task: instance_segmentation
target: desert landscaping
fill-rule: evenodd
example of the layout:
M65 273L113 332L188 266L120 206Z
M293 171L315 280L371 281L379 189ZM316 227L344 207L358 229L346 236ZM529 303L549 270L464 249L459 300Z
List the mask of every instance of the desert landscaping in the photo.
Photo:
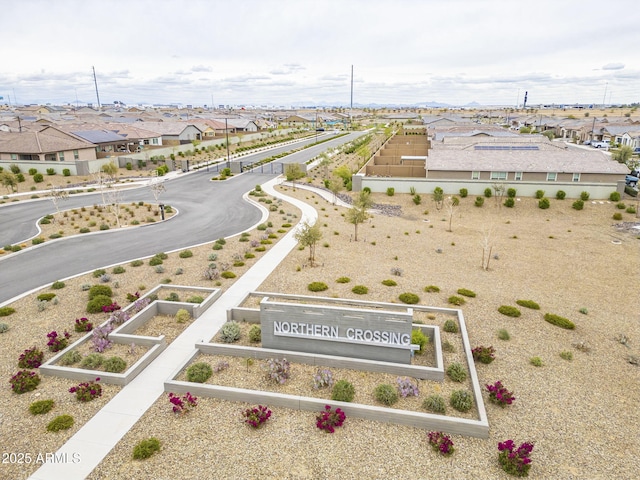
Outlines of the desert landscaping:
M163 395L93 472L89 478L202 478L375 478L404 477L507 478L497 460L498 441L533 442L531 478L632 478L640 465L624 446L638 443L636 400L639 396L637 290L640 231L630 228L638 219L608 201L588 201L580 212L571 208L572 200L551 200L550 209L539 209L536 198L518 198L513 209L497 205L492 197L478 208L472 198L461 198L451 217L428 197L417 206L408 195L373 194L375 203L400 206L401 216L374 214L358 228L358 242L354 241L354 226L345 221L346 207L339 207L304 189L282 186L281 192L315 205L322 234L316 250L316 265L310 267L307 250L293 250L258 290L313 295L306 287L312 282L325 282L329 289L316 295L400 303L399 295L407 291L418 295L423 306L452 307L447 300L461 288L477 293L462 305L472 346L494 346L495 362L476 365L481 386L500 380L517 399L504 409L485 400L490 426L489 440L452 435L456 452L446 459L430 449L425 430L351 418L331 435L316 429L314 413L275 408L269 423L255 432L243 423L241 412L251 406L202 397L189 415L174 415L167 397ZM0 395L11 408L1 415L0 430L9 451L54 452L119 391L119 387L104 384L101 398L82 404L66 391L76 382L45 376L37 389L17 396L8 385ZM65 281L62 289L40 291L8 305L16 311L0 320L10 326L0 337L3 346L0 367L7 380L17 371L17 360L22 351L36 345L50 358L46 343L49 331L72 332L75 318L86 317L99 324L107 314L86 314L86 286L105 281L90 274ZM205 280L203 273L215 253L217 268L242 275L253 261L244 255L255 250L251 241L265 237L265 225L247 235L232 237L214 251L211 244L191 249L193 256L170 251L160 268L147 265L112 267L106 270L116 303L127 306L127 293L143 292L159 283L227 288L234 279ZM297 221L298 212L283 202L269 213L273 243ZM132 447L149 436L160 439L161 451L145 461L132 460ZM540 310L518 307L522 315L516 319L497 312L501 305L515 306L521 298L538 302ZM54 433L45 431L48 421L66 412L76 420L70 429ZM35 471L36 465L1 465L2 477L23 478ZM49 398L56 402L52 412L37 417L28 412L30 403ZM543 320L545 313L560 315L575 323L575 330L565 330ZM453 382L446 377L442 386L420 383L421 396L450 391ZM55 292L57 300L43 305L35 297L42 292ZM486 247L491 248L488 270L481 267ZM367 286L367 294L352 293L354 285ZM498 331L507 330L510 340L499 340ZM425 292L428 285L440 287L438 292ZM636 200L626 197L621 200L632 207ZM622 210L622 222L611 218ZM299 369L297 381L309 375ZM391 278L396 286L381 284Z

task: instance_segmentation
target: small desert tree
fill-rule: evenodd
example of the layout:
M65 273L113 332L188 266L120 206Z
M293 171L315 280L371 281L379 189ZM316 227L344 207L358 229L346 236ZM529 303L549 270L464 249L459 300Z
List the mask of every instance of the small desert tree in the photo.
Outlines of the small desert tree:
M625 145L612 154L612 158L620 163L627 164L628 160L632 157L633 153L633 149L629 146Z
M354 241L358 241L358 225L365 222L369 217L367 209L371 207L373 203L368 192L366 191L361 191L355 201L351 209L348 210L346 216L346 220L354 225Z
M334 197L333 198L333 204L335 205L337 200L337 196L340 191L344 188L344 185L342 179L336 178L332 178L329 182L328 186L329 190L333 193Z
M68 199L69 194L68 191L58 187L52 187L47 195L54 205L54 206L59 217L60 212L59 209L59 203Z
M293 190L295 190L295 181L300 179L304 177L305 173L301 167L299 163L291 163L286 165L285 170L285 174L287 181L292 182L293 186Z
M481 266L483 270L488 270L491 257L491 252L493 247L493 243L494 229L492 224L483 229L482 234L481 247L482 245L482 261Z
M433 195L433 199L436 205L436 209L439 210L442 208L444 199L444 193L442 188L440 187L435 187Z
M329 166L331 162L331 161L326 153L322 153L320 156L321 158L320 163L319 161L318 166L323 168L323 177L325 180L329 178Z
M505 184L501 183L494 183L492 186L494 191L494 195L497 207L501 207L502 205L502 200L507 191L507 188Z
M309 258L310 266L314 267L315 257L315 251L317 243L323 236L318 223L311 225L305 221L294 235L294 237L302 247L309 247Z
M165 192L166 190L164 183L165 182L157 177L156 177L150 182L149 187L152 193L156 203L158 203L159 198L161 194Z
M449 219L449 232L452 232L452 220L454 212L454 208L458 206L459 204L459 198L455 196L451 197L450 195L444 202L448 213Z
M105 174L106 174L109 179L113 181L118 171L118 167L112 162L105 164L101 167L101 171Z

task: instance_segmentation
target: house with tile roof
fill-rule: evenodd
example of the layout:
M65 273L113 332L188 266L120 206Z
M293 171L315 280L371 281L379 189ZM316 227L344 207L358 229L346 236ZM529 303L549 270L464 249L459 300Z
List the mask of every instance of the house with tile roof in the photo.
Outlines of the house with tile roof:
M100 168L100 163L96 164L96 145L80 137L51 126L46 126L40 129L24 129L20 132L0 132L0 164L6 167L11 164L16 164L23 170L35 168L42 172L47 168L54 168L57 174L62 174L62 170L67 168L74 174L85 175Z

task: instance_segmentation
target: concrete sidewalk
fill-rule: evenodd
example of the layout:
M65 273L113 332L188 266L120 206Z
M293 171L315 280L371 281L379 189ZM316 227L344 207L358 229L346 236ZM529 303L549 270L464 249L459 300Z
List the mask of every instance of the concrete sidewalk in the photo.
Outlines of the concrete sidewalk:
M33 480L61 480L86 478L120 440L164 392L163 383L182 362L193 352L195 343L210 340L226 321L228 309L238 305L248 292L254 291L291 251L298 244L294 237L296 229L292 229L226 291L214 304L167 347L165 351L130 383L126 386L55 453L57 459L67 458L69 462L53 463L45 463L29 478ZM301 222L314 223L318 216L314 208L298 200L284 196L277 192L272 188L281 181L277 178L263 184L263 190L270 195L280 197L302 210ZM78 463L73 463L72 459L79 459Z

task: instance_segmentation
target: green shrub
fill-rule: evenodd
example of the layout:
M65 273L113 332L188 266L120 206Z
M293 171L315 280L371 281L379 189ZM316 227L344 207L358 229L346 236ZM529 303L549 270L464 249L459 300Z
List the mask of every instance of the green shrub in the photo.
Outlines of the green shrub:
M345 380L339 380L333 385L331 399L335 401L340 401L349 402L353 401L355 394L355 389L353 385L349 382Z
M79 229L79 233L89 233L90 231L91 230L87 227L83 227Z
M446 372L450 379L456 382L462 382L466 380L467 374L466 370L463 365L457 362L454 362L449 365Z
M566 329L575 329L575 324L568 319L554 314L546 313L544 316L545 321L552 324L560 327Z
M0 307L0 317L2 317L10 315L13 313L15 313L15 309L14 309L11 307L6 306L4 307Z
M439 395L435 394L429 396L423 401L422 406L424 409L434 413L439 413L444 414L446 411L446 404L444 398Z
M397 286L397 282L391 279L386 279L381 282L381 283L386 286Z
M506 341L510 340L510 336L509 332L505 329L499 329L497 335L500 340L502 340Z
M351 290L354 294L363 295L368 293L368 287L361 285L356 285Z
M541 209L547 209L550 207L550 203L549 199L545 198L541 198L538 203L538 207Z
M64 288L66 285L64 282L60 281L54 281L50 288L56 290Z
M103 367L106 372L115 373L121 373L126 369L127 365L126 361L119 357L115 356L109 358L104 361Z
M442 329L446 332L451 333L458 333L458 326L455 320L451 319L447 319L444 324Z
M103 231L108 230L110 229L109 225L103 223L99 226L99 230Z
M516 189L512 188L508 188L507 191L507 197L512 199L516 197L516 193L517 193Z
M484 191L484 197L487 198L491 198L492 194L492 189L487 187Z
M191 315L188 310L180 308L176 313L175 316L176 321L181 324L184 323L189 322L187 321L191 320Z
M172 292L164 299L167 301L175 302L179 302L180 300L179 296L176 292Z
M254 324L250 329L248 334L250 342L255 343L259 343L261 340L261 328L258 324Z
M32 176L36 174L37 173L38 173L37 169L33 168L29 168L28 170L28 174Z
M241 329L239 323L235 321L230 321L225 323L221 329L221 340L226 343L231 343L235 342L240 339L241 333Z
M476 197L474 204L477 207L482 207L484 203L484 198L482 197Z
M616 204L616 206L619 210L623 210L627 207L626 206L624 202L620 202Z
M103 296L112 297L113 293L111 287L104 285L93 285L89 290L88 295L89 301L99 295Z
M448 298L448 303L458 306L464 305L467 302L461 297L453 295Z
M219 250L223 249L223 245L222 245L218 243L214 243L212 247L213 250Z
M67 177L71 175L70 169L66 168L62 170L63 174L63 176Z
M340 278L336 279L336 283L348 283L352 280L348 277L338 277Z
M179 258L183 258L183 259L192 257L193 256L193 252L190 250L184 250L179 253Z
M5 323L0 323L0 334L5 333L10 329L9 325Z
M524 300L520 299L515 302L520 306L531 309L537 310L541 309L538 303L532 300Z
M387 197L388 196L394 196L395 192L395 189L392 187L388 187L386 190Z
M35 173L37 174L33 175L33 181L36 183L42 183L44 180L44 176L40 173Z
M94 370L99 368L103 365L104 361L104 356L98 353L91 353L82 359L80 366L83 368L88 369Z
M70 350L63 355L58 362L61 365L66 366L75 364L81 361L82 355L78 351L74 350Z
M572 205L572 208L576 210L582 210L584 207L584 201L579 199L579 200L574 201Z
M588 201L590 197L590 194L588 192L584 191L580 193L580 199L584 201Z
M434 292L436 293L440 291L440 288L437 286L433 285L429 285L425 287L424 286L424 291L429 293L430 292Z
M636 214L636 208L632 206L629 206L625 211L630 214Z
M537 190L535 193L535 198L540 200L540 199L544 198L545 191L543 190Z
M566 196L566 192L562 190L558 190L556 194L556 199L560 200L564 200Z
M467 297L474 298L476 297L476 293L470 290L461 288L462 289L458 289L457 292L460 295L462 295Z
M57 432L61 430L65 430L70 428L74 425L74 420L72 416L68 415L62 415L53 419L47 426L47 431L53 432Z
M41 244L45 242L45 239L41 237L36 237L32 239L32 243L33 245L37 245Z
M210 378L213 372L211 366L202 362L191 364L187 369L186 374L187 381L192 382L199 383L203 383Z
M130 265L133 267L136 267L141 266L145 263L141 260L133 260Z
M100 313L104 310L101 308L112 304L112 298L105 295L97 295L90 300L87 304L87 308L86 309L87 313Z
M613 202L617 202L620 201L620 193L616 191L613 192L612 191L609 197L609 200Z
M122 266L117 266L113 268L112 273L115 274L121 274L126 272L126 269Z
M152 266L157 266L163 264L163 260L160 258L156 256L153 256L149 261L149 265Z
M40 301L50 301L57 295L54 293L42 293L37 296L37 300Z
M461 412L466 412L470 410L473 406L473 397L468 391L464 390L456 390L451 393L450 400L450 405L455 409Z
M224 271L219 275L223 278L228 279L236 278L236 274L234 272L230 271Z
M465 188L461 188L459 191L460 197L462 198L466 198L468 195L468 190Z
M45 414L52 410L54 406L54 401L50 399L44 400L36 401L30 404L29 408L30 414L36 415Z
M513 208L515 205L515 200L512 198L507 198L504 203L505 207L509 208Z
M541 367L543 366L543 362L541 358L537 356L535 356L530 358L530 364L537 367Z
M152 437L141 441L134 447L133 452L133 459L138 460L146 459L150 457L155 453L159 451L161 446L160 442L156 437Z
M417 328L412 330L411 337L411 343L415 345L419 345L420 346L419 350L414 353L418 354L424 354L425 347L428 343L429 339L423 332L421 328Z
M399 300L404 303L407 304L415 304L419 303L420 299L419 296L413 293L410 292L406 292L399 295Z
M613 214L612 218L617 221L622 220L622 214L618 212L617 212Z
M573 355L571 351L563 351L558 355L563 359L569 361L570 361L573 359Z
M379 402L385 405L390 406L398 402L398 395L397 390L394 386L387 384L378 384L374 390L374 398Z
M328 289L328 286L323 282L312 282L307 287L309 291L316 292L324 291Z
M504 315L512 317L519 317L521 314L520 310L515 307L511 306L503 305L498 308L498 312Z

